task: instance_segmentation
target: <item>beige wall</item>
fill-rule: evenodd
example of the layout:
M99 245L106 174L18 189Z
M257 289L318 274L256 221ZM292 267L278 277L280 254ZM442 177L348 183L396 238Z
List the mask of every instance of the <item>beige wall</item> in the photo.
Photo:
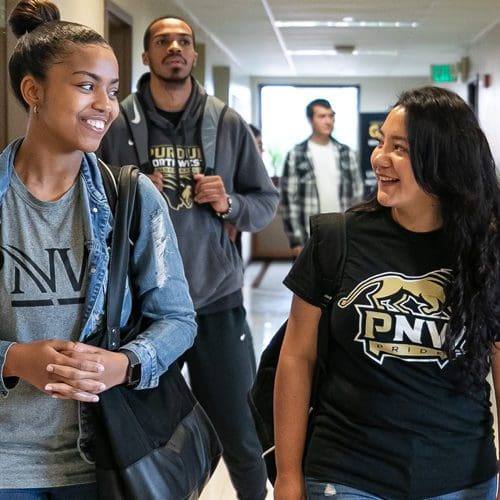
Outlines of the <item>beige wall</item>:
M104 35L104 0L52 0L59 8L61 13L61 17L63 20L75 22L91 27L99 33Z

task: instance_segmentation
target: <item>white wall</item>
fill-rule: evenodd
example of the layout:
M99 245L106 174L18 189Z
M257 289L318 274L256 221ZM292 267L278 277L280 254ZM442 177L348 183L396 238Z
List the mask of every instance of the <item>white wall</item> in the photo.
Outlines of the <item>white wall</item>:
M500 114L500 23L494 25L471 44L468 53L470 64L470 71L465 83L446 84L442 85L456 92L467 101L467 82L479 80L478 111L478 119L490 145L494 159L500 174L500 122L499 118ZM485 74L490 75L490 87L485 86Z
M488 139L497 166L500 170L500 122L499 118L500 114L500 23L499 23L482 36L471 48L469 54L471 65L471 75L479 75L479 80L480 84L479 88L478 113L480 123ZM491 84L487 89L484 85L484 75L490 74Z

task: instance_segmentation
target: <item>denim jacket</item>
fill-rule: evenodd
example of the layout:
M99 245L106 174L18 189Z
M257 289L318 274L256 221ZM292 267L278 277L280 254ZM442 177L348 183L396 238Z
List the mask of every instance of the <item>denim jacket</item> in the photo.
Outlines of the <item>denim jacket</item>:
M165 202L158 191L146 176L140 175L138 184L140 209L139 233L131 251L131 275L133 279L133 286L141 300L143 315L154 321L132 341L124 346L138 356L142 366L141 382L136 389L145 389L157 386L159 377L193 342L196 330L193 307L187 285L174 231ZM112 228L113 218L105 193L95 155L91 153L83 156L80 173L84 188L82 192L84 211L85 244L89 253L87 293L84 308L80 338L82 342L98 329L104 320L109 254L107 240ZM9 186L13 169L13 161L21 140L15 140L0 156L0 212L3 198ZM132 302L131 290L127 286L120 324L125 325L130 314ZM13 343L0 340L0 373L3 368L7 351ZM80 413L80 426L81 432L80 441L81 449L86 448L81 435L87 435L89 430L85 425L85 416ZM0 396L7 397L9 389L0 375Z

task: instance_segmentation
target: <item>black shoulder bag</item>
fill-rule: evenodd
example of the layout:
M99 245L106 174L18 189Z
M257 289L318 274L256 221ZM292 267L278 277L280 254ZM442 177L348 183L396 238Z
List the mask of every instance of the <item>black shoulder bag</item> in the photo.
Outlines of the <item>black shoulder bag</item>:
M100 394L100 402L90 406L94 417L96 470L99 498L110 500L192 500L197 499L217 465L222 451L220 442L210 420L187 386L177 363L173 363L160 378L158 388L136 390L121 386L116 386ZM130 240L129 233L132 226L138 179L138 168L127 166L119 170L117 197L109 203L116 202L108 285L106 317L107 328L89 342L95 345L114 351L137 335L142 318L138 301L133 305L134 326L120 330L120 318L129 263ZM115 174L107 166L100 164L103 179L107 193Z
M318 355L312 383L308 429L306 441L308 441L312 428L312 422L321 378L325 372L328 352L328 339L330 330L329 326L332 302L332 297L340 284L343 273L346 252L345 219L348 215L341 213L326 213L311 217L311 233L317 233L316 243L313 255L322 273L322 312L318 327L317 351ZM265 461L269 480L274 485L277 476L275 457L274 426L274 412L273 408L275 377L280 353L286 330L287 322L286 320L277 331L262 354L254 383L248 395L248 401L255 424L258 437L263 449L263 457Z

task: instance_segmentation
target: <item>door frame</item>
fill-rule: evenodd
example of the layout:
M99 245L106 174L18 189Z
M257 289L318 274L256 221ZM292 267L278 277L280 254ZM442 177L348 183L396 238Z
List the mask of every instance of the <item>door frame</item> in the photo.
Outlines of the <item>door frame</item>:
M132 16L120 7L110 0L105 0L105 19L104 25L105 37L112 46L118 59L119 65L120 86L119 97L120 101L124 99L132 90L132 46L133 20ZM119 47L113 46L113 40L110 40L110 25L113 19L117 20L128 28L131 36L127 36L124 40L125 43Z

